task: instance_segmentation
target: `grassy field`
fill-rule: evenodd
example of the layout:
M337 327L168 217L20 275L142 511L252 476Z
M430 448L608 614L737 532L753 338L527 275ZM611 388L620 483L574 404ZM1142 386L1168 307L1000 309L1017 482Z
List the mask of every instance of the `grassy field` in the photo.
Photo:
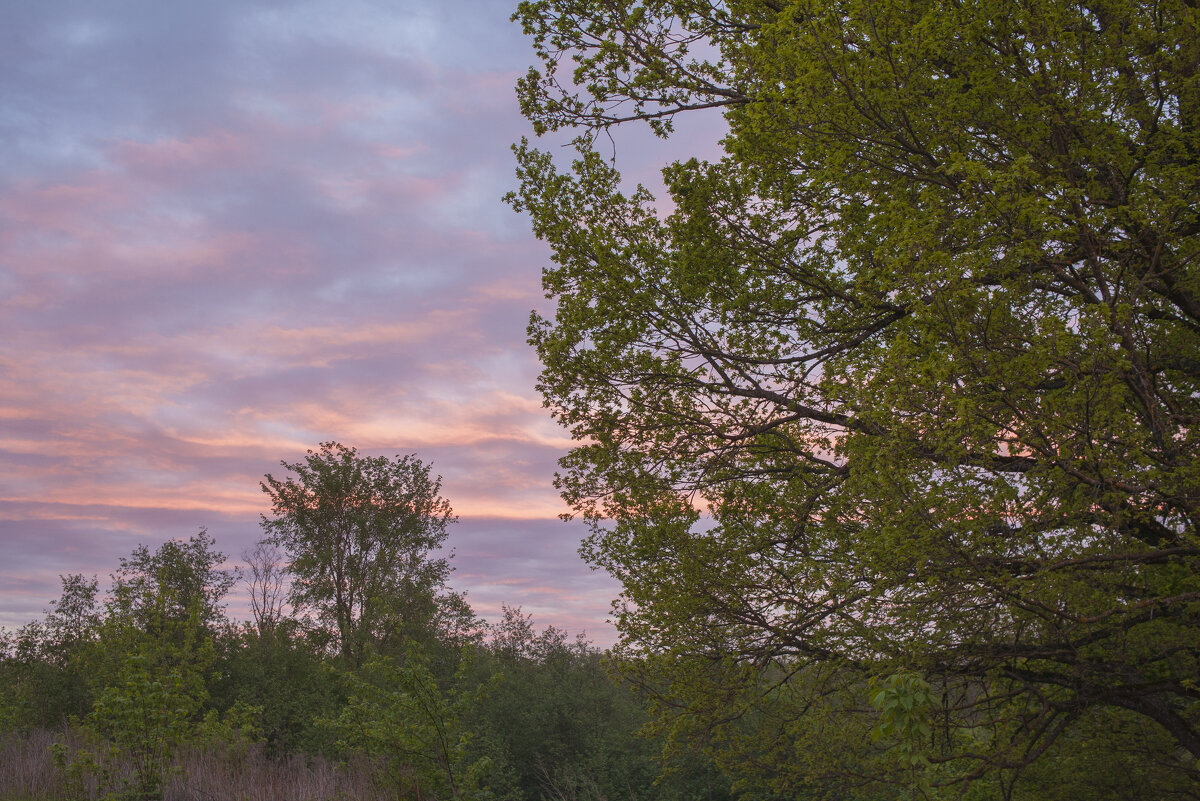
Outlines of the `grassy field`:
M174 763L179 772L166 785L162 801L277 801L282 798L291 801L380 801L391 796L372 782L369 767L365 762L339 766L326 759L300 756L279 760L269 759L257 745L240 752L184 751ZM0 801L93 801L102 797L94 781L81 799L68 787L53 762L50 746L59 741L73 747L82 747L83 743L71 733L36 730L25 735L11 734L0 736Z

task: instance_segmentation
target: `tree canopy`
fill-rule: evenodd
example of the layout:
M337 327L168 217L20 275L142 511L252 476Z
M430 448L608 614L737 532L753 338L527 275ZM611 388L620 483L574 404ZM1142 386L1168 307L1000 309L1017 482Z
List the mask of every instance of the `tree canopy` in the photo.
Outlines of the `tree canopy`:
M137 545L130 557L122 557L113 578L112 596L108 604L110 617L122 619L144 631L156 631L167 623L180 623L194 617L197 624L213 631L225 620L223 599L238 579L238 572L221 569L227 555L215 550L215 540L203 529L186 540L167 540L153 554L145 544Z
M280 480L268 474L260 486L271 499L273 518L263 516L262 525L268 541L286 551L292 576L289 599L295 608L315 611L318 622L335 632L340 653L357 664L369 644L381 645L437 624L443 611L470 610L443 593L451 569L447 559L432 555L446 537L448 525L456 520L448 501L440 496L440 481L414 454L390 458L360 456L355 448L327 441L317 451L309 450L303 462L281 464L294 474Z
M517 148L521 188L510 199L554 251L543 285L557 306L552 317L534 316L529 335L545 367L539 384L548 406L577 442L558 481L568 503L595 525L585 553L625 585L617 613L623 648L648 656L674 715L714 726L730 720L729 687L743 687L745 710L795 696L785 740L810 738L830 704L871 719L868 680L913 675L930 691L928 762L933 781L947 784L1025 767L1104 710L1136 719L1192 757L1166 761L1186 775L1200 754L1200 453L1200 165L1200 18L1190 0L1088 2L712 0L532 0L517 11L541 61L518 85L523 109L539 131L578 128L578 158L568 170L525 142ZM717 161L681 160L664 166L669 203L623 188L618 170L592 146L599 130L641 120L666 137L677 114L721 108L729 128Z

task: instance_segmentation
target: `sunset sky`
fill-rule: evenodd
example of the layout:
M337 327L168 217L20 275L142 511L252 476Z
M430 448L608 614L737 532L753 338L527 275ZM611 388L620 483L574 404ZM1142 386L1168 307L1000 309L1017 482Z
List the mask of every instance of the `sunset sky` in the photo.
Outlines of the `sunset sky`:
M513 86L533 55L503 0L281 2L236 0L112 2L54 0L0 5L0 596L0 625L11 628L38 616L58 593L60 573L98 574L103 588L120 555L207 528L234 563L257 538L259 514L268 510L258 480L324 440L337 440L372 455L415 452L444 477L443 492L462 518L449 534L457 569L452 582L484 616L494 619L502 601L606 645L615 637L605 619L617 586L575 555L582 527L556 519L564 509L550 482L569 441L550 419L533 388L539 367L524 338L530 309L547 307L538 283L549 252L499 198L516 183L509 145L531 130L517 112ZM617 143L618 163L639 180L654 181L656 165L685 148L712 148L715 136L699 130L664 145L634 133ZM232 598L232 616L247 616L239 599Z

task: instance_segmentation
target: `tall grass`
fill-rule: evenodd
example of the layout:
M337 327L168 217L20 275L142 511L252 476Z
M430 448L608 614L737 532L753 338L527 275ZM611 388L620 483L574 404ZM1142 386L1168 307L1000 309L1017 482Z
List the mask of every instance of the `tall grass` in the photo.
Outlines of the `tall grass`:
M174 763L179 771L164 788L163 801L380 801L395 796L373 781L372 765L364 759L341 766L321 757L294 756L284 759L269 758L258 744L234 748L192 748L181 751ZM51 758L50 745L61 742L73 749L87 746L78 735L70 731L58 732L37 730L24 734L10 733L0 734L0 801L98 801L101 793L93 784L83 799L72 795Z
M55 799L64 798L65 787L58 777L49 749L53 743L66 741L63 735L44 730L36 730L26 734L11 732L0 734L0 799L7 801L30 799Z

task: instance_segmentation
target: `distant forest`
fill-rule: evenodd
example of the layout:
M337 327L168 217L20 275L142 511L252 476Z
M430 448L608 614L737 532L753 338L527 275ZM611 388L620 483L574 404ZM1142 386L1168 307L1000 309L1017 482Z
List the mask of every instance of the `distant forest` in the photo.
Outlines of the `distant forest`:
M263 538L234 570L207 530L119 557L106 594L96 578L68 574L44 618L0 635L0 798L10 801L277 799L324 801L385 799L549 801L785 799L871 801L935 797L936 790L913 773L929 765L911 745L934 738L924 709L940 702L927 683L911 673L870 679L851 669L785 671L780 663L760 671L758 703L749 706L735 696L747 686L731 683L725 699L709 683L733 670L752 677L758 669L711 662L705 673L668 686L659 679L663 654L602 650L551 626L538 631L530 616L506 606L500 621L484 622L449 584L450 566L437 554L455 517L430 469L414 456L370 457L331 441L262 483L273 511L262 519ZM1082 788L1094 799L1150 799L1191 792L1166 739L1132 715L1112 712L1085 721L1019 774L982 775L953 794L963 798L1069 799ZM826 731L824 741L805 739L804 766L820 776L780 794L777 761L793 747L800 722ZM238 581L250 592L252 621L230 621L223 600ZM824 688L822 702L798 711L784 692L789 684ZM693 718L673 698L687 693L716 723Z
M449 564L434 555L454 517L429 469L414 457L370 458L328 442L280 479L265 478L275 514L263 522L266 539L244 554L242 570L221 569L228 561L208 532L137 549L118 559L106 594L96 578L68 575L45 617L0 637L0 797L6 799L458 799L727 798L730 783L697 753L675 752L664 775L662 737L638 734L649 722L645 701L619 675L618 657L550 626L539 631L519 608L506 608L502 620L486 623L448 586ZM253 621L230 621L222 601L239 580L251 592Z

